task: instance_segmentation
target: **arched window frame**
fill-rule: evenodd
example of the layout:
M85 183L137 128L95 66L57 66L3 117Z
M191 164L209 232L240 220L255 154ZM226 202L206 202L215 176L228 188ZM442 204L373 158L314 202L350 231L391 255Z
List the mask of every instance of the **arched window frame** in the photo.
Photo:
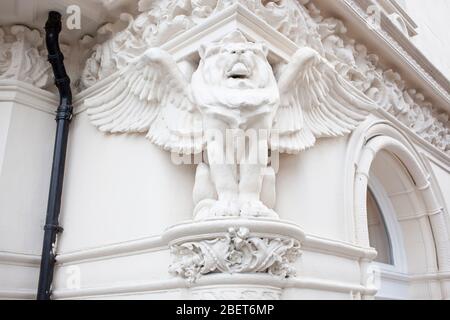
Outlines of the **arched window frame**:
M403 239L403 235L401 227L397 220L395 210L383 186L376 176L370 176L368 187L370 189L379 207L380 213L382 214L384 221L391 248L391 252L393 261L393 264L386 264L377 262L373 262L383 271L403 274L407 274L407 261L404 242Z
M449 235L444 214L446 212L437 200L435 193L439 191L427 170L421 154L414 146L409 137L390 122L372 115L363 124L356 129L349 139L344 173L345 177L344 202L350 208L346 217L347 221L353 221L353 225L349 223L349 229L351 236L351 241L363 247L369 247L367 215L366 209L367 191L370 179L370 169L373 161L380 151L384 151L392 155L406 170L425 208L428 220L420 226L421 230L432 232L433 243L427 242L424 258L432 269L439 269L430 271L421 271L412 278L409 269L405 277L397 272L391 273L389 267L383 268L369 259L360 261L362 284L368 288L379 290L380 272L384 279L393 280L387 282L396 283L396 288L386 295L379 292L376 296L383 298L393 299L409 297L418 298L429 297L430 292L417 290L417 286L422 285L424 280L435 286L436 282L428 281L428 273L435 272L446 274L450 270ZM441 294L444 299L448 296L448 286L444 280L440 282ZM362 298L369 299L375 297L369 295ZM396 289L402 286L402 281L404 285L400 292ZM410 291L411 286L415 286L416 290ZM439 282L442 277L436 276Z

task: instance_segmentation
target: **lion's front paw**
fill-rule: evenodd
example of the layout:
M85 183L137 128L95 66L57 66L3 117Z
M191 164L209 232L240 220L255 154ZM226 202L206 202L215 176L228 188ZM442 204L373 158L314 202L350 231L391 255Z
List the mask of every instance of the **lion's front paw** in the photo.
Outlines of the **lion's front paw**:
M279 219L278 215L274 210L270 209L266 206L260 201L247 201L242 203L241 208L241 216L248 217L259 217L268 218Z
M240 213L240 210L238 202L231 200L229 201L217 200L211 207L209 212L211 217L238 217Z

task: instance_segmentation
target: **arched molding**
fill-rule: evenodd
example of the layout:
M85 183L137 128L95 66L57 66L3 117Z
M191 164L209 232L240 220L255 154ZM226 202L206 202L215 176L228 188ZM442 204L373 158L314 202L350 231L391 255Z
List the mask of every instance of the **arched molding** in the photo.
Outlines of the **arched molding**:
M429 226L432 232L439 272L445 272L450 270L449 242L448 231L444 214L444 210L438 202L430 180L431 176L422 158L408 138L392 126L389 122L371 117L355 131L350 139L347 154L345 174L347 178L345 192L346 207L349 208L349 213L354 220L353 231L353 239L355 243L364 247L369 247L366 203L367 189L369 182L371 166L377 155L382 151L386 151L398 160L411 178L412 186L426 210L425 215L429 216ZM419 213L415 212L418 220L420 218Z
M393 206L386 191L383 187L382 182L376 177L372 176L369 182L369 187L373 194L383 216L389 238L392 251L393 265L383 265L381 268L405 274L408 272L407 259L402 229L397 219L394 207Z
M389 160L391 167L386 169L400 180L404 190L399 190L399 195L403 194L407 195L406 199L414 209L408 217L399 217L398 212L391 216L397 216L397 224L403 227L409 223L416 224L417 234L411 234L411 231L404 231L403 235L391 226L387 228L391 238L401 237L408 242L414 241L414 237L420 237L423 244L421 250L414 250L414 244L404 248L405 256L403 268L375 268L380 270L383 279L393 277L394 284L404 282L396 290L405 294L409 297L421 297L428 296L421 285L420 275L446 275L450 269L450 263L448 227L445 216L445 210L437 200L440 190L422 154L417 151L409 137L394 127L390 122L371 116L352 135L349 140L346 158L344 199L347 210L347 223L350 227L350 240L361 247L369 247L368 227L366 202L368 186L376 183L371 170L376 160L384 161ZM440 297L444 298L448 297L448 282L445 277L439 281L441 289ZM370 261L362 261L361 268L370 270L377 265ZM370 286L370 279L362 276L362 284ZM396 244L396 254L402 251L398 246L404 246L401 242ZM417 267L414 261L424 261L422 267ZM390 208L381 209L389 215ZM406 270L406 263L408 269L413 266L415 270ZM386 159L376 158L383 155ZM389 194L391 201L393 195ZM399 207L396 202L395 208Z

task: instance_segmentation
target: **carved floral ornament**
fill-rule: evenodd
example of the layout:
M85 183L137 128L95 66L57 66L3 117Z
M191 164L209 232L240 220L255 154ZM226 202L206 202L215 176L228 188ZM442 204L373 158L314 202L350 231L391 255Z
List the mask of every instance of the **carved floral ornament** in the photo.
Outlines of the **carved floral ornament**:
M174 275L187 279L191 283L196 281L203 275L214 273L266 273L275 277L282 279L295 276L295 269L290 265L296 260L300 254L300 245L298 241L293 239L267 238L251 235L250 230L244 227L238 228L230 228L224 236L208 240L204 240L184 243L179 245L172 246L171 250L174 260L169 268L169 272Z
M43 46L43 39L38 30L33 30L21 25L16 25L8 28L4 28L0 27L0 79L14 79L30 83L38 87L43 88L47 86L52 80L50 66L46 60L46 53Z

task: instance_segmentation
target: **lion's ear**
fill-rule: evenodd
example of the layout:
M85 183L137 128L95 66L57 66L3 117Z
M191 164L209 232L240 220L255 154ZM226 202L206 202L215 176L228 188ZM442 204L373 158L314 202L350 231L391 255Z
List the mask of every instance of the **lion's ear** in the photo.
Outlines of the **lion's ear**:
M265 43L260 43L261 49L263 52L266 58L268 56L269 50L269 49Z
M203 59L205 57L207 50L207 46L203 44L199 46L198 52L199 54L201 59Z

